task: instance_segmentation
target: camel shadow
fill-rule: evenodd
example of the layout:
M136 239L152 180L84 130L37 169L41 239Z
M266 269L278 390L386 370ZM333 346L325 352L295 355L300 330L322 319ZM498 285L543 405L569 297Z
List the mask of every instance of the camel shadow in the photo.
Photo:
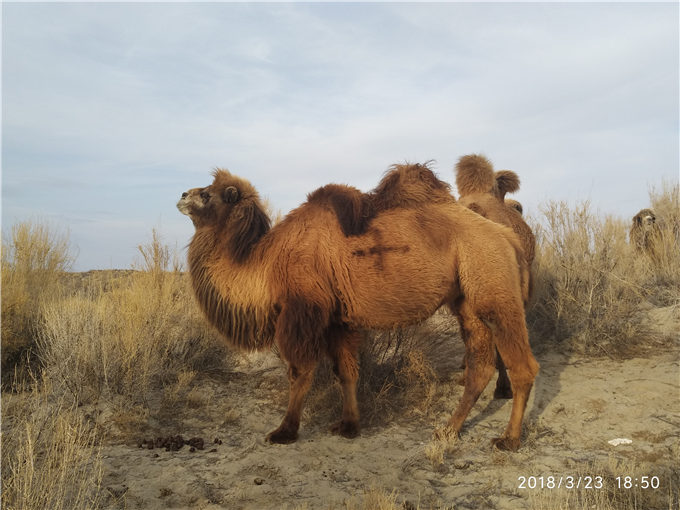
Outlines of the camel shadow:
M536 358L542 366L536 378L533 390L533 398L530 403L531 407L528 411L526 418L528 422L537 422L542 418L545 411L549 404L561 393L562 381L562 373L566 368L570 362L570 355L555 350L555 344L552 343L541 346L537 351Z

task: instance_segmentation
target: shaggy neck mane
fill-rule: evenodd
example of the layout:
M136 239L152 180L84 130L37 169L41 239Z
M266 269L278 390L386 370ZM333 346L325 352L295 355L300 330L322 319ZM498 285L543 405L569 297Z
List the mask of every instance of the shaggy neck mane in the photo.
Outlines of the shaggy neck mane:
M246 350L259 350L269 347L273 342L274 319L272 310L265 310L252 304L253 300L244 300L248 288L246 275L251 274L248 262L262 259L261 253L255 253L255 248L269 230L269 219L259 206L254 202L235 209L233 213L222 229L209 225L198 228L189 246L188 260L193 289L202 309L210 322L236 347ZM242 283L238 289L215 284L227 275L232 282L238 280Z

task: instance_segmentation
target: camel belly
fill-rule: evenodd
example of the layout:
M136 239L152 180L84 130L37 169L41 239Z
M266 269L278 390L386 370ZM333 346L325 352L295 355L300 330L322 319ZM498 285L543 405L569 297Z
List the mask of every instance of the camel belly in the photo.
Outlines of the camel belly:
M399 228L393 224L390 232L385 232L386 228L380 229L375 233L355 239L345 254L346 269L340 283L345 319L349 323L360 327L384 329L418 322L432 315L436 309L451 297L456 281L455 262L447 239L439 239L436 244L420 235L412 235L418 229Z

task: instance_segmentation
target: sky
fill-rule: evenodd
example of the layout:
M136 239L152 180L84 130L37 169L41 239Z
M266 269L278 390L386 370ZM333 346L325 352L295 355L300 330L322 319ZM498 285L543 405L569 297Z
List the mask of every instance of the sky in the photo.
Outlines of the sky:
M276 211L286 214L316 188L334 181L370 191L392 163L432 161L439 177L453 184L455 163L463 154L482 153L499 169L512 169L521 177L521 190L512 197L523 202L525 213L535 217L547 201L589 202L598 212L629 218L649 204L649 189L679 179L679 3L2 3L2 236L20 221L42 221L69 235L76 258L73 270L128 268L141 259L136 246L148 243L155 228L163 242L183 255L193 233L191 221L174 206L184 190L209 185L213 168L225 168L251 182Z

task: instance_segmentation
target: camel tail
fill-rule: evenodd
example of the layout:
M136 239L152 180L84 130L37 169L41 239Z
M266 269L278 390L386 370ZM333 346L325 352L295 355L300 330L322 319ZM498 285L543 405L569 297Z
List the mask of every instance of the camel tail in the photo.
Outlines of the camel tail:
M460 197L476 193L484 193L493 190L496 184L493 168L489 160L483 156L478 154L473 154L461 157L455 167L456 179L456 183Z
M532 380L538 371L539 366L532 353L528 337L528 332L524 313L523 306L517 307L506 307L502 310L498 310L494 317L494 321L497 327L494 333L495 343L506 363L507 368L511 369L516 368L518 364L523 367Z

